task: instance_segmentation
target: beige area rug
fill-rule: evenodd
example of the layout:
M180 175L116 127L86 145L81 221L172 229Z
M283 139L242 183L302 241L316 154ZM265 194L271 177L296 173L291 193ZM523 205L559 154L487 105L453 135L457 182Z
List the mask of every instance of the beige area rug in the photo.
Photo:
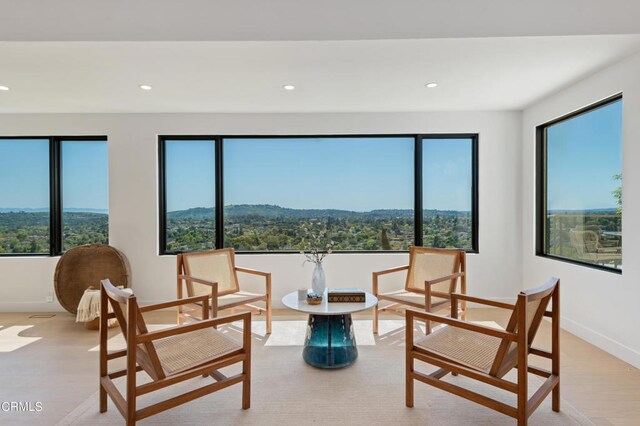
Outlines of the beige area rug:
M139 424L160 425L322 425L329 424L352 425L396 424L409 425L516 425L514 419L456 396L418 382L415 385L415 408L405 407L404 358L404 322L395 320L381 321L379 337L373 337L370 320L356 321L355 329L359 352L359 357L353 366L337 370L322 370L306 365L301 356L306 326L305 321L274 321L272 335L265 338L263 322L255 322L252 361L252 397L250 410L241 410L241 385L236 385L143 420ZM97 391L63 419L59 425L106 425L123 424L123 418L109 399L109 412L99 414ZM563 400L560 414L551 410L549 396L529 420L529 425L592 425L592 422ZM212 378L198 378L139 399L139 408L211 382ZM514 395L464 378L448 376L449 381L460 384L513 405L515 401ZM123 338L119 335L110 340L110 350L123 346ZM232 325L223 330L231 336L240 337L238 326ZM538 377L530 375L530 396L541 381ZM429 372L435 368L417 362L417 370ZM222 371L232 374L240 369L228 368ZM145 381L145 373L138 373L139 381ZM515 375L513 370L506 378L513 381ZM124 379L119 379L121 392L124 387Z

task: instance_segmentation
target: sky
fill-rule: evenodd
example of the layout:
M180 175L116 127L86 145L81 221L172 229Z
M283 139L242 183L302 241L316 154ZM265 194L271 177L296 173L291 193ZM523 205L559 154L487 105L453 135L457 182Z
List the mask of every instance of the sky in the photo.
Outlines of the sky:
M368 211L376 209L413 209L413 137L360 138L300 138L226 139L224 145L225 204L271 204L292 208ZM616 207L612 192L619 184L612 177L621 172L621 118L622 100L548 128L548 209L553 210L595 209ZM469 139L425 139L423 147L423 195L425 209L471 210L471 144ZM48 139L0 139L0 208L49 208L49 191ZM167 141L167 206L169 211L198 207L213 207L215 195L215 149L213 141ZM65 141L62 146L63 162L63 208L108 209L108 170L106 142Z
M274 204L286 207L302 209L338 209L360 211L391 208L400 209L413 209L413 138L315 138L303 139L286 139L230 139L224 142L225 168L225 204Z
M49 140L23 140L0 139L0 208L49 208Z
M0 208L18 209L23 208L49 209L49 141L45 139L0 139ZM108 210L108 180L107 141L62 141L63 173L62 177L63 191L63 208L79 208Z
M177 141L166 141L165 149L166 165L166 202L168 211L184 210L195 207L213 207L215 200L215 142L203 140L192 141L184 140Z
M613 176L622 172L622 101L616 102L549 127L547 131L547 210L572 210L613 208L617 207L612 191L620 185L620 181L614 181Z
M107 141L62 141L62 172L63 208L82 208L108 210L108 164Z
M224 165L225 205L238 204L269 204L298 209L339 209L357 211L368 211L376 209L414 209L414 137L356 138L268 138L226 139L224 143ZM425 200L425 208L460 210L470 210L471 198L471 143L470 139L456 140L424 140L425 192L430 191ZM214 202L214 167L215 153L213 141L168 141L166 151L167 165L167 210L172 211L196 207L212 207Z
M472 139L423 139L423 205L424 209L471 211L472 169Z

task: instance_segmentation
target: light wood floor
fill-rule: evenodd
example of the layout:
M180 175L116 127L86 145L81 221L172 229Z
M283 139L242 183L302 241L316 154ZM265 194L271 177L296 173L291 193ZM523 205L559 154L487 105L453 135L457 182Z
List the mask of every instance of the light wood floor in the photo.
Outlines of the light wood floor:
M97 351L91 351L98 343L98 332L85 330L70 314L58 313L49 318L37 318L28 313L0 313L0 402L9 401L43 402L42 416L28 415L28 424L54 424L64 417L97 390ZM576 337L564 331L561 336L561 377L563 398L597 425L640 425L640 371ZM507 319L503 312L493 309L470 309L469 319L482 321L493 320L504 326ZM161 312L150 318L154 322L167 324L176 320L173 312ZM299 320L304 317L284 310L275 312L274 321ZM538 345L545 348L551 328L545 322L537 339ZM7 413L0 412L0 423L10 420ZM367 314L359 314L356 318L367 318Z

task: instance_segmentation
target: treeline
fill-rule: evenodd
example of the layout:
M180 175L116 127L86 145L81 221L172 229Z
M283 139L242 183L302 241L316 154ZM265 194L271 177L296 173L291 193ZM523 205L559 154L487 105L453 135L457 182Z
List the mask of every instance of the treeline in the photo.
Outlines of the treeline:
M0 214L0 254L7 253L24 254L50 253L50 216L48 212L9 212ZM63 244L65 250L80 245L92 243L108 243L108 215L99 213L65 212L63 216Z
M327 228L330 239L334 242L333 250L365 250L369 251L390 250L407 250L414 242L414 219L412 210L379 210L363 213L338 210L306 210L286 209L276 206L243 206L225 206L224 242L226 246L242 251L298 251L304 248L304 227L320 223ZM204 250L214 248L215 232L214 209L199 208L169 213L167 217L167 251ZM471 248L471 216L469 212L436 211L428 210L424 221L423 236L425 245L443 248Z
M226 215L224 231L225 245L241 251L263 251L300 250L305 247L303 228L319 222L328 229L329 235L334 242L334 250L366 250L370 251L389 250L405 250L414 244L414 217L405 210L381 210L365 213L334 211L323 217L324 210L315 210L312 217L290 216L272 213L276 210L281 213L295 209L276 208L268 215L260 215L260 209L249 209L250 215ZM0 253L49 253L49 212L9 212L0 214ZM186 211L168 213L167 222L167 251L203 250L215 248L215 222L212 209L191 209ZM423 237L425 246L448 248L471 248L471 218L468 212L448 212L428 211L424 222ZM63 216L63 246L65 250L82 244L99 243L108 243L108 215L99 213L65 212Z

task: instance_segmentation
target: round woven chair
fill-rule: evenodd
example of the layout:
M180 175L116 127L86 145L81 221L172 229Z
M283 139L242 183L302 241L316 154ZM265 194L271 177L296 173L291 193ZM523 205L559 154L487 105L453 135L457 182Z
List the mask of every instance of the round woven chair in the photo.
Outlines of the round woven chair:
M64 309L73 314L77 314L78 305L83 294L87 288L92 287L99 289L101 280L106 279L119 286L130 287L130 280L131 274L128 260L122 252L108 245L98 244L92 244L75 247L65 252L61 257L55 270L54 285L57 298Z

